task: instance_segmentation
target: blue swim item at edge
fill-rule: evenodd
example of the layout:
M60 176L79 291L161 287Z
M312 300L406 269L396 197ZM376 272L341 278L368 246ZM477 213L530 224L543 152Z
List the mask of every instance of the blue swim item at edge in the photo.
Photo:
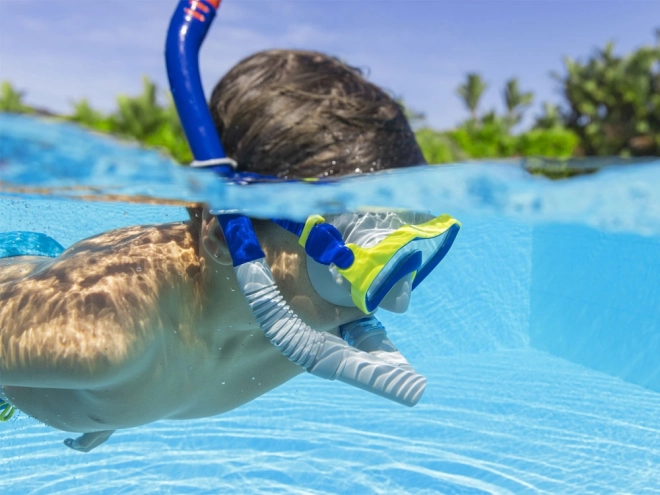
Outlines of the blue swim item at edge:
M5 422L12 418L16 411L15 407L10 404L4 400L0 398L0 422Z
M34 256L57 257L64 251L64 247L52 238L43 233L39 233L23 231L14 231L10 232L0 232L0 259L21 256ZM0 395L0 422L5 422L13 417L16 411L15 407L9 403Z
M384 275L373 274L374 280L385 277L376 296L369 296L365 287L355 298L368 316L344 325L339 329L343 339L331 334L313 330L293 312L280 293L249 218L243 215L212 209L224 233L239 285L266 337L289 359L313 374L328 379L337 379L411 407L419 401L426 385L426 379L415 372L386 336L383 326L370 314L384 298L389 287L415 284L412 280L420 270L420 280L440 261L451 245L460 225L454 220L430 235L443 237L435 248L436 253L426 271L421 264L421 252L411 254L414 263L404 270L399 262L387 273L389 255L380 250L382 261L376 268ZM238 182L248 182L256 175L236 172L237 163L225 154L205 100L198 67L198 53L221 0L181 0L175 9L168 31L165 51L167 70L174 101L195 161L192 166L209 168L227 179ZM298 236L308 255L318 262L348 270L355 262L355 253L361 254L359 247L345 245L340 232L330 223L309 220L305 223L283 220L274 221ZM405 242L409 244L417 239L412 235ZM322 240L309 242L310 237Z
M4 258L20 256L36 256L57 257L64 251L64 247L52 238L44 234L24 231L14 231L8 232L0 233L0 258Z
M11 232L0 232L0 259L21 256L37 256L56 257L64 251L64 247L52 238L44 234L24 231L13 231ZM15 407L9 403L0 394L0 422L5 422L13 417L16 411Z

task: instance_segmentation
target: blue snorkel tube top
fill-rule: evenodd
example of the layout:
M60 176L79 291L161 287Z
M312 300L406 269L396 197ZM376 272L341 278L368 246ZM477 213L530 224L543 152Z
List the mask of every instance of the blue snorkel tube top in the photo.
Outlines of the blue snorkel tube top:
M285 356L311 373L326 379L336 379L408 406L416 404L422 396L426 383L425 378L415 372L387 338L383 326L371 315L342 326L340 330L345 340L332 334L313 330L292 311L280 293L249 218L242 215L220 213L217 217L224 234L233 263L238 283L257 321L268 339ZM206 103L199 74L198 57L199 50L221 0L180 0L171 20L166 43L166 64L173 97L185 133L195 159L192 165L208 167L224 177L231 179L241 175L235 171L235 162L226 156ZM280 219L277 223L291 231L299 230L300 224Z
M225 177L231 177L234 173L235 162L227 158L217 133L205 100L199 71L198 54L202 43L215 16L220 0L193 1L180 1L171 19L166 41L166 64L170 87L180 120L196 163L211 165L213 171Z

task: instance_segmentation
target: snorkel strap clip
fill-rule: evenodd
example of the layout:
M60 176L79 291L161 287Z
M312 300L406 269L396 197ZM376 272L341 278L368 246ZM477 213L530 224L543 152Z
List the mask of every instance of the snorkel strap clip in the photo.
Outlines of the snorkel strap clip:
M229 165L235 170L238 165L236 161L228 157L221 158L202 160L193 160L189 166L195 168L203 168L219 166L224 166Z
M299 245L303 247L308 255L317 262L326 265L334 264L338 267L344 269L349 268L355 260L354 252L346 245L340 232L331 224L327 223L321 215L310 215L304 223L281 219L272 219L273 222L299 237Z
M317 223L301 235L300 242L309 256L319 263L326 265L334 264L342 269L349 268L355 260L355 256L349 247L346 246L340 232L332 225L326 222L319 216L322 221Z

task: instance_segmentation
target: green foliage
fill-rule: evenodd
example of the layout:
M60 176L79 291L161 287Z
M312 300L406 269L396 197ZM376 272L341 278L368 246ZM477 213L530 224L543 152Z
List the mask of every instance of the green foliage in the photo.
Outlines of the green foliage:
M426 160L430 164L437 164L458 162L467 158L467 155L453 139L445 133L435 131L427 127L416 131L415 135Z
M192 157L171 96L168 91L166 105L161 105L158 100L158 88L154 83L144 76L142 93L134 97L122 95L117 98L117 110L113 113L106 115L94 109L86 98L72 103L74 112L64 118L89 128L105 133L111 133L124 138L134 139L147 146L159 148L181 163L190 163ZM34 113L34 109L22 104L23 93L15 90L9 82L3 82L0 88L0 111L19 113Z
M144 141L148 145L162 148L168 151L171 156L181 163L189 163L194 159L189 147L172 98L170 92L167 93L168 101L167 106L162 108L161 119L158 126Z
M477 120L477 110L479 102L487 86L487 84L482 80L480 75L476 73L469 73L467 76L466 82L457 88L457 93L462 99L464 103L470 112L473 120L475 123Z
M551 104L547 102L544 102L544 114L536 118L534 128L539 129L551 129L559 127L563 127L563 122L559 107L556 105Z
M454 130L440 132L426 128L416 131L418 141L429 163L443 163L469 158L531 157L535 156L551 158L544 166L527 167L530 171L557 178L592 172L597 168L565 161L572 156L611 156L660 155L660 30L658 30L658 44L654 47L644 47L626 56L614 56L612 43L584 63L566 60L566 76L553 76L561 82L567 110L562 112L559 106L545 102L543 114L537 118L532 129L517 135L511 134L511 129L521 121L524 109L534 100L532 92L522 92L515 77L507 81L503 94L507 112L502 118L493 111L486 113L479 119L477 115L478 103L487 86L478 74L471 73L457 91L471 114L471 118Z
M560 126L547 129L534 129L522 134L517 137L517 151L520 156L540 156L558 158L567 158L572 156L578 144L579 140L578 136L573 132Z
M568 111L564 117L565 125L579 136L584 155L660 155L660 44L653 47L644 47L626 56L615 56L612 42L603 49L597 51L586 63L565 59L566 75L553 75L561 84L562 93L568 103Z
M157 88L155 84L147 78L143 76L143 93L135 97L130 97L125 95L121 95L117 97L118 110L114 116L115 128L117 132L134 138L141 141L145 141L150 136L157 132L165 119L163 115L164 111L159 104L157 100Z
M441 132L426 128L417 131L416 136L426 159L430 164L450 163L467 159L476 159L535 156L562 159L571 157L578 143L578 135L562 127L556 127L548 129L534 129L518 135L511 135L504 119L498 117L491 113L479 125L469 122L454 130Z
M0 111L14 113L32 113L33 111L31 108L23 104L24 92L16 90L9 81L3 81L0 87Z
M457 129L447 133L470 158L478 159L485 158L493 158L513 156L516 150L516 140L513 136L509 134L507 126L498 118L491 113L486 116L487 121L483 121L479 124L468 123Z
M99 112L91 108L87 99L83 99L72 103L74 110L73 114L67 117L67 118L84 126L107 132L113 131L111 122Z
M116 134L120 136L137 140L147 146L160 148L181 163L190 163L192 157L171 96L167 92L167 104L163 107L158 100L158 88L154 83L144 76L142 93L135 97L120 95L117 100L117 110L113 114L105 115L93 109L85 99L73 103L74 109L73 113L67 118L84 126L103 132Z
M516 78L513 78L508 80L504 91L504 97L507 113L506 119L509 127L513 127L522 120L522 113L525 108L531 105L533 98L533 92L521 92Z

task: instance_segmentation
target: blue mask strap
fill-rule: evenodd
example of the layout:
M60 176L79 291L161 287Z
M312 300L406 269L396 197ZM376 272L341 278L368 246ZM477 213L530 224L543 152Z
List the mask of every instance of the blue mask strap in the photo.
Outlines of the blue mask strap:
M312 227L306 240L304 246L306 253L317 262L326 265L334 264L343 269L350 267L354 261L354 253L346 246L340 233L334 226L328 223L320 223ZM273 219L272 221L297 236L301 238L305 225L304 223L281 219Z

